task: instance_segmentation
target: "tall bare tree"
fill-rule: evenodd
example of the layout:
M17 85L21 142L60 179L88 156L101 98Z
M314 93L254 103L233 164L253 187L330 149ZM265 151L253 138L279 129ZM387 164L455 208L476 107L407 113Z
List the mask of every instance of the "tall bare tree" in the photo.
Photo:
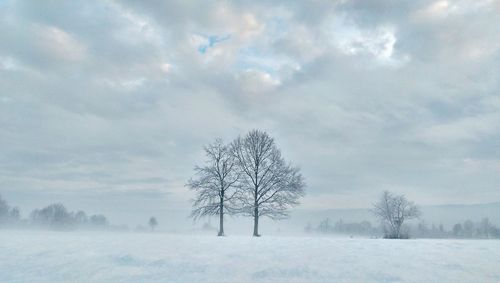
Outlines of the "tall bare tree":
M385 237L399 239L403 237L401 232L404 221L420 217L421 211L413 202L408 201L404 195L396 195L387 191L384 191L379 201L373 205L372 211L376 217L380 219L386 229L386 233Z
M297 205L299 198L304 195L304 182L298 168L286 163L281 154L273 139L265 132L257 130L252 130L246 136L237 138L232 145L232 152L238 162L238 169L241 173L242 177L240 181L242 192L239 196L239 200L241 204L240 212L246 215L252 216L254 220L253 236L259 236L259 217L266 216L274 220L282 219L288 217L288 207Z
M218 236L224 236L224 215L234 211L230 204L234 200L238 190L236 185L239 178L239 174L237 170L236 161L228 146L223 143L219 138L215 142L209 145L204 148L207 159L204 167L195 166L196 178L189 180L187 186L196 192L196 196L193 202L193 209L191 216L196 220L201 217L215 215L219 215L219 229Z

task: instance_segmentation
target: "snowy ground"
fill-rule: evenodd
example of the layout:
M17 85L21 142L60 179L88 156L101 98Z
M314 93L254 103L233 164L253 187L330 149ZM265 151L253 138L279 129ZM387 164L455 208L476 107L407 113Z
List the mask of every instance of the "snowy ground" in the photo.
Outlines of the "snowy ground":
M321 237L287 237L265 236L258 238L243 236L230 236L223 238L211 236L191 236L139 233L92 233L29 231L0 231L0 282L216 282L452 282L500 282L500 240L394 240L372 239L344 239Z

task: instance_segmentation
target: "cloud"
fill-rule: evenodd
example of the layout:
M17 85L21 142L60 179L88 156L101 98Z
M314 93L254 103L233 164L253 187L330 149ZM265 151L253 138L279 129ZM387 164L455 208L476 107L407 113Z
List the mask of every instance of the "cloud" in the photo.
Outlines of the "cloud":
M398 2L378 0L374 1L288 2L205 2L196 4L186 1L76 1L60 3L5 2L0 13L0 186L42 199L37 192L71 193L97 197L115 192L137 196L141 192L158 192L165 197L165 205L189 206L190 194L183 185L203 156L201 147L219 136L228 140L253 128L263 128L276 137L285 157L301 167L309 185L307 207L328 206L328 200L340 199L357 207L370 206L372 197L385 188L393 188L425 202L435 194L440 199L488 201L488 193L498 189L498 142L500 50L496 1L434 1ZM474 160L474 164L485 164L482 171L462 160Z
M62 59L72 61L79 61L84 59L86 55L86 47L73 36L62 30L56 27L44 26L38 26L34 28L34 32L36 33L38 38L37 40L38 48L42 49L46 54L48 56Z

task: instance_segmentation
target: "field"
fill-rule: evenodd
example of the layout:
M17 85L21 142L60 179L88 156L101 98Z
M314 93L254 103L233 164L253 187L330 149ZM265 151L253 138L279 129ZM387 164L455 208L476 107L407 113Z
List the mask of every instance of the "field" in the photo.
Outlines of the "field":
M154 233L55 232L40 231L1 231L0 232L0 282L216 282L500 282L500 240L397 240L314 237L291 237L265 236L258 238L243 236L230 236L222 238L204 235L178 235Z

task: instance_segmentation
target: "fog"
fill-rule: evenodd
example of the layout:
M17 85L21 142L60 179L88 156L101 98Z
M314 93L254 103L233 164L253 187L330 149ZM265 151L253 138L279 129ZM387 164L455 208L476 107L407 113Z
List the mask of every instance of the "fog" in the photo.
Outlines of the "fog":
M57 201L73 208L105 213L119 223L134 219L132 225L147 215L189 209L193 195L184 186L193 173L193 167L203 161L203 147L219 137L228 142L252 129L264 130L274 137L286 160L300 167L307 184L307 191L300 208L314 210L369 208L381 192L386 190L405 195L420 206L499 202L499 85L497 1L426 1L389 5L383 1L368 5L359 1L321 3L228 3L204 4L197 7L181 2L158 3L78 1L69 3L26 3L10 0L0 3L0 124L0 193L26 211Z
M190 216L191 209L153 210L148 210L146 205L137 210L129 209L117 209L113 207L104 207L100 209L88 210L83 207L72 207L61 202L69 212L75 214L79 211L84 211L89 217L93 215L104 215L108 226L86 226L70 225L66 228L62 227L57 228L37 225L28 225L33 211L37 209L39 210L49 205L29 209L17 206L4 197L2 198L10 208L19 208L21 220L26 222L22 225L9 225L3 223L0 229L43 229L72 232L84 230L103 231L126 232L144 232L204 235L216 235L218 226L218 216L213 216L194 221ZM353 231L344 233L332 230L328 234L346 237L352 236L377 237L382 237L377 218L371 213L371 208L359 209L345 209L311 210L299 208L292 210L289 218L278 221L264 219L261 224L263 235L300 236L324 236L324 233L318 233L322 222L328 219L332 228L336 222L353 223L369 222L377 231L370 234L357 233ZM417 219L409 222L411 237L432 237L428 235L419 235L418 224L424 224L429 228L443 226L445 230L451 230L456 223L461 224L468 220L479 223L486 218L495 226L500 226L500 203L488 203L490 204L425 206L421 207L422 215ZM233 215L225 217L225 224L226 236L233 236L251 235L252 225L252 217ZM158 225L152 232L148 222L151 216L158 220ZM457 236L448 235L452 238L461 238Z
M113 1L34 1L0 0L0 282L499 282L500 194L500 0L358 1Z

